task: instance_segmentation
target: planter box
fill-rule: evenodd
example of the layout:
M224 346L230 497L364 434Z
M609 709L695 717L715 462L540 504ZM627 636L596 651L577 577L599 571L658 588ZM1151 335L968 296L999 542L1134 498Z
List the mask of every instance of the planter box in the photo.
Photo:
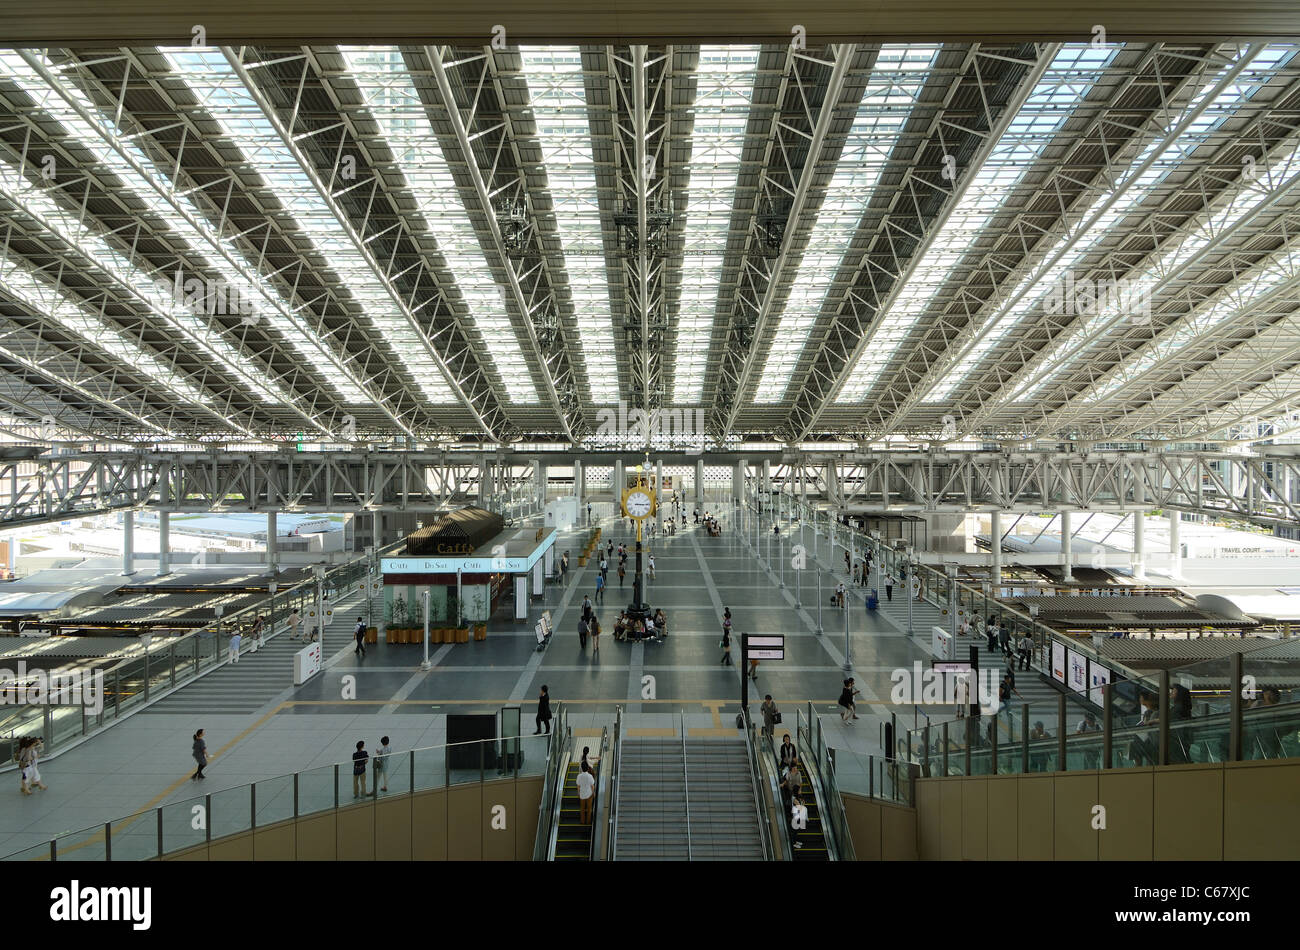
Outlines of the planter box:
M456 631L456 643L469 643L469 628L461 628Z
M397 643L396 635L397 631L396 628L388 627L385 631L385 642L388 644L393 644Z
M486 624L477 624L474 628L474 637L475 641L485 641L487 637L487 629Z
M365 642L368 644L376 644L378 640L378 630L374 627L367 627L365 633Z

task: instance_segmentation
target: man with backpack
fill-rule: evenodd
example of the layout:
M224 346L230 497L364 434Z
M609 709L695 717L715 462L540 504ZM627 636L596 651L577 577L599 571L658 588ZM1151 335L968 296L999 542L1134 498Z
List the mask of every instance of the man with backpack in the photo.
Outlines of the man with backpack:
M354 651L354 655L358 655L364 658L366 654L364 639L365 639L366 627L363 617L358 617L354 632L356 647Z
M587 617L585 614L580 619L578 627L578 632L580 640L580 644L581 648L585 649L589 632L589 626Z

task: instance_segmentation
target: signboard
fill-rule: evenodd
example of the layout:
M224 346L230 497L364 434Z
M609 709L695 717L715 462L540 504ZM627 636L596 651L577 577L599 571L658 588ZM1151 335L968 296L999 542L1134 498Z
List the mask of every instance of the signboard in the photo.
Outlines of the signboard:
M934 671L945 674L950 673L967 673L972 671L973 667L969 662L946 662L936 661L931 664Z
M1103 687L1111 682L1111 670L1093 661L1090 665L1089 685L1090 683L1089 697L1092 702L1100 706L1104 704Z
M932 654L936 659L945 660L953 659L953 637L940 626L932 626Z
M483 556L479 557L419 556L381 559L381 570L385 575L400 574L454 574L458 569L464 573L505 573L516 574L527 573L532 567L554 543L559 531L552 529L537 548L528 557L499 557Z
M1052 651L1051 664L1052 678L1061 683L1065 683L1066 679L1065 669L1066 661L1066 649L1063 643L1053 640L1051 647Z
M1067 684L1072 691L1083 692L1087 689L1087 660L1085 656L1073 650L1068 650Z
M784 660L784 635L746 635L746 649L748 658L756 659Z
M294 685L301 685L322 669L322 646L319 640L294 653L293 661Z

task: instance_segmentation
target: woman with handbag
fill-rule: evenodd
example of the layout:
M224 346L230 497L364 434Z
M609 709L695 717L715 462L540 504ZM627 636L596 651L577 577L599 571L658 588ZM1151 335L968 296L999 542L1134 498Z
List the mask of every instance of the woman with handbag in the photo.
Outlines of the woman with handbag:
M722 638L719 645L723 652L720 665L732 665L731 656L731 646L730 639L731 621L729 616L723 619Z
M761 706L763 718L763 737L771 739L774 735L774 726L781 723L781 715L771 695L767 694Z

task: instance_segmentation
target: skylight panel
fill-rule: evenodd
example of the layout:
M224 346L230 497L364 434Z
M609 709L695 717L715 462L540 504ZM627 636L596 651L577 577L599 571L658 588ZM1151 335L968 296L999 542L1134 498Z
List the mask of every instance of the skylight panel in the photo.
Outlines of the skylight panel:
M757 69L759 47L706 46L700 48L691 147L683 239L684 251L678 307L673 403L692 404L700 402L714 325L728 233Z
M875 187L904 128L928 75L929 65L941 47L933 45L903 46L882 46L846 140L842 155L809 231L810 236L794 278L753 399L759 404L779 402L785 395L808 338L865 211L875 195Z
M538 404L539 396L503 300L503 288L494 279L447 161L399 49L392 47L339 47L375 121L379 125L393 153L396 167L428 230L433 236L470 313L469 322L485 340L489 357L513 404Z
M885 368L916 325L959 262L1072 115L1109 64L1114 53L1089 47L1066 46L1059 52L973 178L960 199L884 315L836 400L840 403L863 401L880 379ZM1086 49L1098 55L1083 55Z
M289 211L302 232L363 309L365 318L380 334L410 374L416 386L430 403L444 405L457 402L457 397L445 379L422 334L398 310L386 288L375 276L365 258L340 231L339 222L242 82L219 50L187 47L163 51L177 74L206 106L212 118L233 141Z
M926 402L944 402L990 352L1025 316L1043 306L1044 297L1109 233L1115 229L1172 172L1184 162L1265 83L1265 77L1255 76L1244 70L1143 172L1137 172L1159 146L1159 140L1171 130L1163 129L1132 162L1117 186L1098 195L1078 221L1087 221L1119 190L1119 198L1084 232L1074 239L1068 234L1060 238L1044 258L1049 259L1073 241L1073 249L1050 267L1025 275L1006 298L1000 310L987 320L988 330L925 397ZM1250 63L1254 70L1267 72L1291 55L1292 49L1273 45L1262 50ZM1188 107L1196 108L1233 67L1230 63L1203 85Z
M549 190L553 202L556 231L564 256L564 264L593 404L616 404L620 395L602 229L580 50L576 47L523 47L519 50Z

